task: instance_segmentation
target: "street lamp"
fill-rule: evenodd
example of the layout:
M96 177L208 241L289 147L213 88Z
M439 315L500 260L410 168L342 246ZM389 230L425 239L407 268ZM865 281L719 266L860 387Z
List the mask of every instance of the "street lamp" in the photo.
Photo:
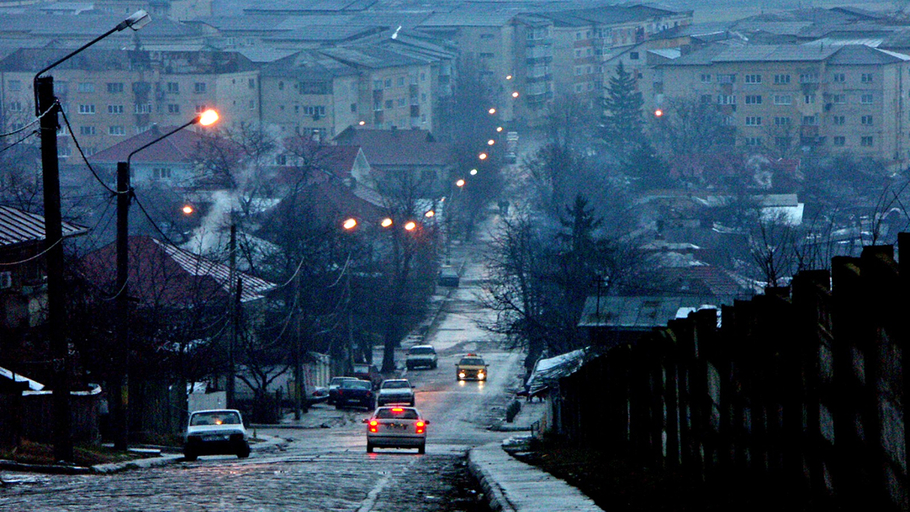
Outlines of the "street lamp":
M47 285L47 315L48 335L54 364L53 423L55 460L73 461L73 448L71 432L71 410L69 400L70 391L68 345L66 335L63 289L63 267L62 220L58 161L57 156L57 131L60 106L54 92L53 76L40 76L113 33L129 28L137 30L151 21L147 11L140 10L100 36L40 70L33 79L36 114L39 118L43 183L45 227L45 242Z
M215 110L209 109L199 114L190 121L160 136L130 152L125 162L117 162L117 231L116 250L117 288L116 303L117 322L116 336L118 344L123 352L120 379L119 399L117 411L117 434L115 438L115 449L124 450L128 447L129 427L128 403L129 392L129 349L130 343L128 329L129 322L128 283L128 212L133 192L130 182L130 174L131 158L137 153L187 127L196 124L207 126L214 124L219 118ZM188 205L183 208L184 213L189 214L193 208Z

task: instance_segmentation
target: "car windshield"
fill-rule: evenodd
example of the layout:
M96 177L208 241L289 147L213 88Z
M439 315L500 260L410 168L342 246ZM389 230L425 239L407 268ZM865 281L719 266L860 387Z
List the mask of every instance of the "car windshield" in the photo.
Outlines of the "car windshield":
M341 388L366 389L370 389L372 386L370 382L363 381L357 380L350 380L341 382Z
M484 363L482 359L478 358L463 358L460 363L462 365L484 365Z
M410 388L410 384L406 381L387 381L382 383L382 388L385 389Z
M368 373L370 370L369 366L365 365L355 365L354 368L354 372L357 373Z
M434 349L431 347L414 347L409 350L409 354L418 355L429 355L434 353Z
M233 425L241 423L239 415L237 412L224 411L212 412L197 413L192 416L190 424L193 426L216 425Z
M404 408L392 408L388 409L379 409L376 413L376 419L418 419L419 416L416 410Z

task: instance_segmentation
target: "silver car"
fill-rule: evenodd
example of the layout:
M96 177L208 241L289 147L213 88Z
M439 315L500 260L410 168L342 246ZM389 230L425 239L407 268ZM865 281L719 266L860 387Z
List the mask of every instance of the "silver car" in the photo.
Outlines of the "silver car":
M416 448L419 454L425 454L427 426L431 423L423 417L415 407L405 407L391 406L377 408L369 419L362 420L367 424L367 444L366 449L367 453L373 453L375 447L392 448Z

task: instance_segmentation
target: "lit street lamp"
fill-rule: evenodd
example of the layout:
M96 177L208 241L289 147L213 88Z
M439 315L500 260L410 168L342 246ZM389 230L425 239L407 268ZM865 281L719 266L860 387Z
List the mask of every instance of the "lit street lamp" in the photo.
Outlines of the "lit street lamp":
M57 139L58 114L61 107L55 94L52 76L41 76L48 71L110 35L128 28L138 30L151 21L147 11L139 10L105 33L40 70L33 79L36 114L39 118L44 201L47 290L47 321L49 342L54 362L53 411L54 460L73 461L73 450L71 430L72 416L69 400L70 391L68 345L66 335L63 289L63 265L62 226Z
M198 115L190 121L150 141L129 153L125 162L117 162L117 233L116 248L117 290L116 301L117 323L116 335L119 347L123 350L120 388L117 412L117 434L115 438L115 448L124 450L128 447L129 429L128 401L129 393L129 358L130 342L128 328L129 323L128 280L128 212L133 192L130 182L130 172L131 158L137 153L187 127L196 124L207 126L214 124L218 119L217 111L209 109ZM188 205L183 208L184 213L189 214L193 208Z

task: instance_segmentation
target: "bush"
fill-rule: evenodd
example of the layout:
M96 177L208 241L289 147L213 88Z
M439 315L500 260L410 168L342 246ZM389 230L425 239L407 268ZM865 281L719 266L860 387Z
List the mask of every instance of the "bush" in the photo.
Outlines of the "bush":
M513 400L507 407L506 412L506 422L511 423L520 411L521 407L521 403L517 400Z

